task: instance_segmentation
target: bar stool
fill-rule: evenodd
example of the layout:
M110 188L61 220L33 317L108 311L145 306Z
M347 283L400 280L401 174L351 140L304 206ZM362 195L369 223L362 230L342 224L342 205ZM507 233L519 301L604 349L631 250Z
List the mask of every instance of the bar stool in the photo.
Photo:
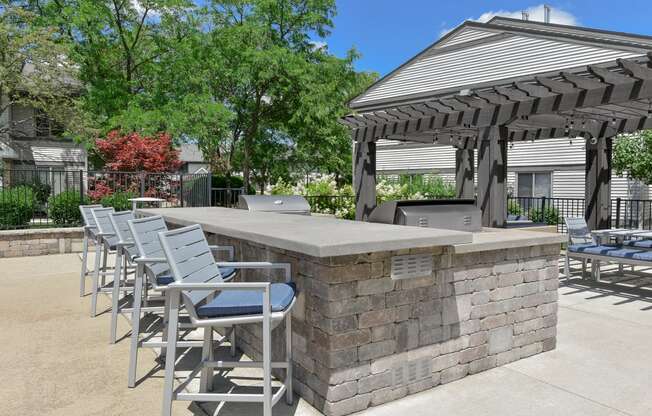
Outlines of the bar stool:
M172 400L257 402L263 405L263 416L272 416L272 406L284 395L288 404L292 404L291 319L290 312L296 300L295 286L291 282L290 263L230 263L233 268L249 268L282 269L285 273L286 283L246 283L224 282L218 266L213 257L203 232L199 224L178 229L160 232L159 238L174 279L166 288L169 310L168 315L167 348L162 416L171 416ZM262 362L213 361L213 328L252 323L262 323ZM193 327L204 329L204 342L201 362L178 387L174 387L179 311L181 304L186 309ZM214 368L234 368L238 367L259 368L263 370L263 394L211 393ZM272 328L285 321L285 361L272 362L271 352ZM272 368L286 369L285 381L276 392L272 391ZM183 392L194 377L201 372L199 393Z
M91 210L97 208L102 208L102 205L80 205L79 207L84 225L83 227L82 263L80 277L80 297L83 297L85 293L85 278L95 271L88 271L87 266L89 246L91 243L95 244L96 240L97 226L93 217Z

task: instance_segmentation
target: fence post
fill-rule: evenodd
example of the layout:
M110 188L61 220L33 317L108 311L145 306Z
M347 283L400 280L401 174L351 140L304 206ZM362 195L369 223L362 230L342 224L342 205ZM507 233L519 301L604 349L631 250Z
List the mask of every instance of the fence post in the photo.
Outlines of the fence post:
M212 172L209 171L207 175L207 182L208 202L208 206L211 207L212 205Z
M619 196L616 200L616 222L615 226L616 228L620 228L620 223L621 203L621 199Z
M83 204L84 202L84 172L81 168L79 171L79 177L80 197L80 203Z
M546 215L546 196L542 196L541 208L542 222L542 223L547 224Z
M183 182L183 174L180 174L180 204L182 208L184 205L184 201Z
M140 175L140 197L144 197L145 195L145 182L146 174L143 172L141 172Z

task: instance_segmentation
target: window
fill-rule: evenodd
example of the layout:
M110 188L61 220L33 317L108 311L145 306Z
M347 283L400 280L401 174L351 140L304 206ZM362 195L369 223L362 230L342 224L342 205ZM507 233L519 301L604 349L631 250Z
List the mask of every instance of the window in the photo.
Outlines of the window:
M517 197L552 197L552 176L550 172L533 172L531 173L517 173Z
M63 136L64 130L61 124L50 118L48 116L45 112L39 109L35 110L36 117L35 121L36 135L38 137L42 137L47 138Z

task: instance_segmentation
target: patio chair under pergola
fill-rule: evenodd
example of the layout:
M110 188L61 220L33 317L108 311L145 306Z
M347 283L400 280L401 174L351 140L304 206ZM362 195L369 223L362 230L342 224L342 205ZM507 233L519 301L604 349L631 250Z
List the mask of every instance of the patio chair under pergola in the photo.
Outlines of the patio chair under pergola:
M381 140L429 143L456 147L456 190L459 198L474 198L474 177L477 172L477 201L483 213L483 226L502 227L506 219L507 147L510 142L566 137L586 138L586 218L590 228L604 228L610 225L610 189L612 140L614 136L652 127L652 37L497 17L485 23L467 21L386 76L350 102L353 113L341 119L350 128L355 142L354 181L356 192L356 220L366 220L376 204L376 143ZM474 152L477 148L477 171L474 165Z

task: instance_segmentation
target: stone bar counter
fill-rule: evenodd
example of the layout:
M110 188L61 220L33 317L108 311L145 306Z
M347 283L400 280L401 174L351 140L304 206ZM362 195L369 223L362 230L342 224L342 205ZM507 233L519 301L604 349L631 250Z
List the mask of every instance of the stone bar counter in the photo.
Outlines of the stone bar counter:
M300 292L293 313L292 329L293 333L294 389L304 399L326 415L345 415L387 402L555 348L557 316L558 262L562 235L526 231L487 229L477 233L348 221L324 217L255 212L222 208L140 209L143 215L162 214L171 227L200 223L212 243L235 245L237 260L287 262L292 264L293 278ZM258 358L262 343L258 326L239 328L237 346L251 357ZM248 281L279 276L261 276L259 271L245 271L238 279ZM283 352L283 341L273 344L276 355Z

